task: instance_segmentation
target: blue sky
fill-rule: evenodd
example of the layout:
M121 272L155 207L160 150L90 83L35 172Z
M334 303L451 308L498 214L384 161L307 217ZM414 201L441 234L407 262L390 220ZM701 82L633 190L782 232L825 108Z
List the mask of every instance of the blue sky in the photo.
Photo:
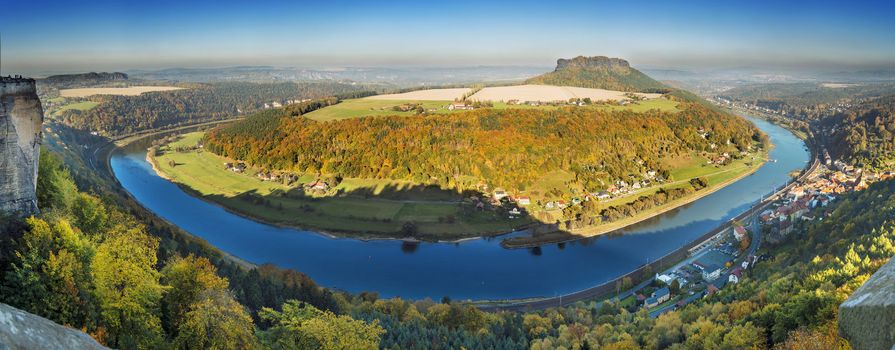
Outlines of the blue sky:
M4 11L0 27L3 43L3 72L110 70L144 68L264 65L328 67L341 66L383 66L552 65L558 57L581 55L606 55L626 58L638 66L680 68L765 67L842 69L895 68L895 5L886 2L768 1L456 1L439 3L426 1L361 2L343 1L300 2L296 1L73 1L1 0Z

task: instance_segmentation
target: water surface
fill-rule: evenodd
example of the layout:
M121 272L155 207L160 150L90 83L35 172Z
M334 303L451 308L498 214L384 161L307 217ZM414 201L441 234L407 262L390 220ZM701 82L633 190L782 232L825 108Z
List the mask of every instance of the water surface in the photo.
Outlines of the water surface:
M503 249L499 244L500 238L471 240L460 243L424 243L410 245L391 240L366 241L329 238L313 232L272 226L246 219L189 195L172 183L157 176L145 159L148 139L116 151L111 160L112 168L120 183L144 206L163 218L225 251L253 263L270 263L304 272L323 286L354 292L375 291L386 297L420 298L449 296L453 299L502 299L558 295L585 289L620 276L693 240L746 209L762 195L787 182L791 171L805 167L810 156L802 141L781 127L753 118L753 122L768 134L775 147L769 155L778 162L768 162L753 174L692 203L630 227L621 234L613 234L561 244L544 245L539 251Z

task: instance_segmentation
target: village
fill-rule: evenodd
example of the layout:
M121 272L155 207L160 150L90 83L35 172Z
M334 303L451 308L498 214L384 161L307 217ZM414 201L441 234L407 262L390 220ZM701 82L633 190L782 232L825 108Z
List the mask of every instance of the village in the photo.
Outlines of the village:
M821 220L830 214L828 211L812 212L813 209L825 207L843 193L865 189L874 182L895 178L895 173L888 171L878 173L867 171L861 168L849 165L839 160L833 161L828 152L825 148L822 153L822 161L819 169L802 184L795 186L787 192L786 197L777 203L774 208L766 210L760 214L760 221L770 243L777 243L793 232L799 221L808 221Z
M895 172L889 171L874 173L830 158L829 153L823 150L819 167L802 182L794 185L753 219L751 224L734 222L730 229L723 230L690 250L687 258L670 268L656 274L654 279L646 281L626 292L618 295L623 305L627 305L631 308L646 308L654 318L665 312L679 308L694 301L714 294L729 284L739 283L762 257L755 253L762 243L777 244L799 230L801 222L819 221L831 214L826 207L839 196L848 192L865 190L871 183L895 178Z

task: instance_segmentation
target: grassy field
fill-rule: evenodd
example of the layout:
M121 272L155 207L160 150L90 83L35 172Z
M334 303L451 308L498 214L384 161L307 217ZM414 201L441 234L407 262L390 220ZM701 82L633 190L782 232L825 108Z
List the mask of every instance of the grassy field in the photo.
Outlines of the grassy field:
M395 236L407 222L415 222L419 231L419 238L430 240L452 240L477 235L506 232L516 226L526 224L528 219L516 219L496 218L494 214L478 212L468 217L461 216L459 196L440 191L413 192L414 200L403 200L351 195L352 192L368 192L383 196L386 189L400 193L402 189L407 189L412 184L396 181L359 179L346 179L334 189L342 193L334 196L310 196L299 190L277 183L260 181L251 170L246 174L238 174L224 169L224 164L228 160L208 152L195 152L179 153L172 150L179 146L194 146L203 135L196 132L185 135L179 140L161 148L162 154L154 158L153 164L164 176L203 197L241 214L276 224L320 229L334 234L349 233L354 236L374 238ZM258 201L246 200L245 193L253 193L264 200Z
M364 98L346 100L334 105L314 111L305 115L308 118L319 121L327 121L372 116L385 116L389 115L410 116L418 114L413 111L402 112L393 110L393 107L408 104L420 104L427 113L435 113L440 114L455 113L445 108L453 101L403 100L386 100ZM626 105L593 105L573 108L590 108L602 110L630 110L636 112L643 112L653 109L672 112L678 111L676 102L662 98L653 99L630 103ZM559 107L553 106L509 105L502 102L495 102L492 108L497 109L555 109Z
M87 101L83 101L81 102L77 102L65 105L61 107L53 113L56 115L58 115L67 110L77 110L86 111L91 109L99 105L99 102Z
M392 115L411 116L417 113L413 111L403 112L393 110L393 107L405 104L419 104L430 113L447 113L452 112L444 108L453 101L382 100L362 98L356 99L346 100L334 105L314 111L305 115L308 118L319 121L326 121L355 118L369 116L381 116Z

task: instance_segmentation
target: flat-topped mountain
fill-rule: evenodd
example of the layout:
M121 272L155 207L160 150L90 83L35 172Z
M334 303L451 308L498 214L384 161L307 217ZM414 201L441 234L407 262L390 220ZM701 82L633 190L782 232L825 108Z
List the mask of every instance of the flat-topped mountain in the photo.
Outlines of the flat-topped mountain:
M128 81L128 75L120 72L91 72L89 73L57 75L53 75L41 80L42 83L54 85L69 85L73 84L84 85L93 85L113 82Z
M651 78L645 74L631 67L629 63L624 59L601 56L586 57L579 56L571 59L557 59L557 66L555 70L527 80L526 84L537 84L571 86L633 92L667 92L670 88Z

